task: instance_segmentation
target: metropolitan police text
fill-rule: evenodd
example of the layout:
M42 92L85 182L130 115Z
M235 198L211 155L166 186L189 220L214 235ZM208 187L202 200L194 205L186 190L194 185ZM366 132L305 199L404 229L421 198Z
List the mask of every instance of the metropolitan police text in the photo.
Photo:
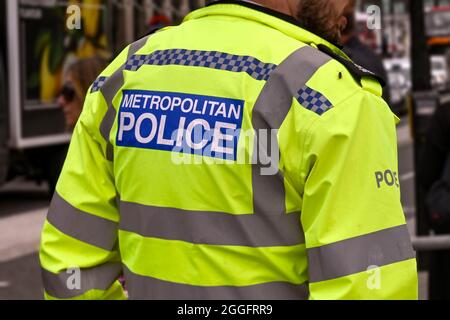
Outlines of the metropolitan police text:
M234 161L240 163L253 162L257 158L249 154L244 142L238 147L240 137L249 141L255 139L253 129L246 132L241 131L245 102L241 100L181 93L134 90L124 90L119 113L119 125L117 137L117 145L124 147L133 147L167 151L172 152L172 159L178 164L188 162L193 159L190 155L202 155L201 162L211 163L202 157ZM267 156L267 152L263 152L265 161L264 165L272 164L273 170L268 172L276 172L278 161L277 142L271 148L276 159ZM263 137L267 142L267 135L277 136L277 130L272 130L276 132L260 132L259 137ZM189 155L189 157L179 157L180 154ZM275 141L269 137L268 141Z

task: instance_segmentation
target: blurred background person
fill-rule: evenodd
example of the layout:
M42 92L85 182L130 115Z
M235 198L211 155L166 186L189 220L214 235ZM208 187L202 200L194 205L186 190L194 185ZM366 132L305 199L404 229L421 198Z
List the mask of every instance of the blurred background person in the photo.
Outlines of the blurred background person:
M149 20L148 25L148 29L147 34L151 34L155 32L160 29L173 25L173 23L170 18L163 14L158 12L156 12L154 16Z
M386 84L383 91L383 97L390 106L390 91L388 85L388 77L381 57L371 48L363 43L360 39L358 33L356 19L356 6L357 2L356 0L352 0L346 8L345 11L345 16L347 20L347 26L343 31L341 40L344 47L344 51L355 63L380 76L385 80Z
M65 117L67 130L73 130L82 111L86 93L99 74L107 67L107 61L99 57L92 57L78 60L68 67L67 71L65 72L64 83L60 94L57 101L59 106L63 109Z
M89 88L96 78L107 66L107 61L99 57L93 57L77 60L67 68L64 74L64 83L56 103L63 109L67 131L72 131L75 126L82 111L86 94ZM68 148L67 144L53 146L47 150L52 154L49 161L41 164L46 175L48 177L49 189L50 194L54 193L55 187L67 153Z
M430 227L435 234L450 234L450 133L450 84L447 84L447 90L442 93L440 97L440 104L432 118L429 126L425 144L421 154L418 170L419 180L427 195L427 206L426 219ZM439 251L434 251L431 255L429 278L429 285L430 299L450 299L450 250L443 250ZM450 49L447 53L448 66L450 74Z

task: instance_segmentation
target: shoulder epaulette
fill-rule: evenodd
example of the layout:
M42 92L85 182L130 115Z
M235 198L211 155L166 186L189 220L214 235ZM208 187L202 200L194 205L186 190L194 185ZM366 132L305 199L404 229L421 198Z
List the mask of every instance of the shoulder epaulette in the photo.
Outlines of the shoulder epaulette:
M329 48L323 44L319 44L318 49L324 53L330 56L345 66L352 75L360 82L363 77L372 77L379 81L383 88L386 86L386 81L381 76L374 73L346 58L334 52Z

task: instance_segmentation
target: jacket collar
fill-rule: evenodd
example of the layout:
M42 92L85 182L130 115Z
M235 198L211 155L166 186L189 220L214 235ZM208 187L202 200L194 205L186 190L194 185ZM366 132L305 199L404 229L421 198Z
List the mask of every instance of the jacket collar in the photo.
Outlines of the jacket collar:
M291 37L316 48L320 45L324 45L330 49L336 54L348 59L348 56L336 46L322 38L306 30L300 26L297 20L290 16L251 2L235 0L219 0L210 4L205 7L192 12L185 17L184 21L198 19L206 16L221 15L226 15L238 17L249 20L253 20L259 22L277 30Z

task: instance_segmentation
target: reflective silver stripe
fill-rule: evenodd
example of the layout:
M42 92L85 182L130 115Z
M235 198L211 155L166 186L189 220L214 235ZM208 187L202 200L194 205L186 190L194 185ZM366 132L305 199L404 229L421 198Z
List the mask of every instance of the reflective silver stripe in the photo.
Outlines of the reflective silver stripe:
M295 97L301 106L319 115L322 115L333 108L332 104L325 95L307 86L305 86L299 90Z
M370 266L375 266L379 267L415 258L415 253L412 247L408 230L405 224L400 226L391 228L323 246L306 250L308 253L309 275L311 283L323 281L337 278L361 272L367 271Z
M122 65L110 78L109 77L103 86L100 91L101 91L108 106L108 109L101 123L100 127L100 131L103 137L107 143L106 156L107 160L113 161L113 147L109 139L109 135L116 116L116 111L113 105L113 100L115 96L120 89L124 84L123 69Z
M119 69L114 72L112 76L107 79L103 85L100 90L103 95L106 102L108 106L108 109L104 117L100 126L100 131L103 137L107 143L106 156L108 160L112 161L114 156L113 153L113 147L109 139L109 136L116 117L116 110L113 105L113 100L115 96L119 91L124 84L124 78L123 73L125 66L127 62L125 62ZM140 49L146 44L148 39L151 36L147 36L130 45L128 53L127 61Z
M47 217L49 223L65 234L76 239L94 246L102 248L112 252L117 240L118 223L90 214L84 212L74 207L66 201L56 192L55 192Z
M300 213L295 213L276 216L267 216L251 214L237 215L215 212L188 211L170 208L148 206L127 202L121 202L120 206L121 212L121 218L119 229L139 234L145 237L151 237L169 240L178 240L196 244L227 245L258 247L291 246L305 243L300 221Z
M90 269L80 269L79 272L80 280L79 285L79 289L77 289L75 277L78 275L74 269L61 272L57 274L48 271L42 268L41 271L45 292L54 298L67 299L74 298L94 289L101 290L108 290L118 278L122 271L122 267L120 263L109 263Z
M276 134L270 134L270 130L278 130L284 121L292 105L293 99L299 90L303 87L319 68L331 60L329 56L309 46L305 46L294 52L271 73L270 77L257 100L252 113L252 122L255 133L254 156L257 156L257 162L252 167L253 204L255 214L268 217L275 216L282 217L286 211L285 202L284 174L278 170L278 162L274 164L277 171L275 175L262 175L262 169L266 159L279 159L279 154L274 156L274 152L279 152ZM270 138L269 142L260 135L260 130L265 130Z
M99 76L94 82L91 89L91 93L92 93L100 91L101 87L103 86L107 79L107 77Z
M274 282L242 287L228 286L222 286L206 287L181 284L165 281L132 273L125 265L123 267L130 299L177 300L305 300L309 297L308 284L297 285L284 282Z

